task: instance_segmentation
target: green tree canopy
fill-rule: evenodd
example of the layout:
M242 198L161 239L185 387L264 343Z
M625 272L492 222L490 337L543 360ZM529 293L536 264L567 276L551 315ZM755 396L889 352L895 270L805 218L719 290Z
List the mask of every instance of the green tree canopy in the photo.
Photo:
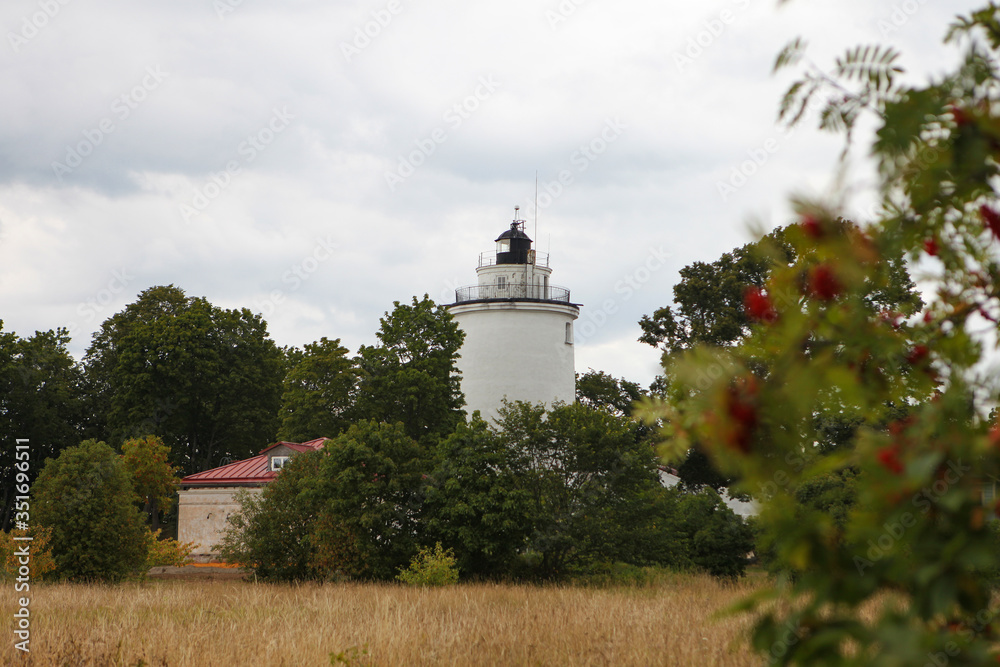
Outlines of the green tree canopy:
M317 451L297 454L281 468L280 474L259 493L243 490L237 497L240 504L239 510L228 517L227 528L218 547L223 558L232 563L240 563L262 579L283 581L322 578L322 573L317 569L314 545L321 499L307 492L317 484L317 475L323 452Z
M419 542L423 484L431 465L431 455L407 435L400 423L388 424L371 421L355 423L344 433L326 444L309 501L319 507L319 514L313 534L316 563L319 570L330 573L339 572L352 577L388 580L395 577L400 567L405 567L416 552Z
M358 372L353 360L347 356L349 351L340 344L340 339L329 340L324 336L320 341L305 345L285 379L281 410L281 426L277 436L279 440L302 442L321 437L334 437L349 427Z
M419 301L414 296L410 305L394 302L394 309L380 320L381 325L377 335L380 344L374 346L361 346L358 359L360 376L357 397L356 418L388 422L401 422L409 436L431 446L440 438L452 432L463 416L462 406L465 402L460 386L460 374L455 363L465 336L446 308L437 305L426 295Z
M76 446L63 449L58 458L46 460L32 489L32 520L51 531L51 548L58 575L73 580L92 581L115 581L138 573L146 562L150 534L137 507L138 499L130 476L122 458L103 442L88 440Z
M590 407L603 409L619 416L628 416L632 414L635 404L646 395L639 385L623 378L618 379L602 371L590 370L582 375L577 374L576 383L576 397L579 402Z
M773 272L808 260L814 253L791 239L799 233L798 226L777 228L757 241L736 249L710 264L696 262L681 270L681 280L674 288L674 305L658 309L652 316L644 316L640 322L643 333L639 340L662 350L664 373L653 385L670 400L679 400L693 388L689 385L675 383L671 387L673 362L696 347L731 348L743 342L771 313L756 312L748 297L750 289L771 311L779 301L785 308L805 308L801 293L787 290L770 294L765 289ZM903 254L872 258L876 265L870 275L863 278L860 287L860 301L869 319L899 321L920 309L922 301L909 275ZM683 486L695 490L707 487L718 491L732 486L737 478L721 472L705 453L703 443L695 440L689 450L675 463ZM829 451L849 442L863 421L843 408L835 396L813 416L821 426L820 448ZM828 222L829 232L849 236L861 234L861 230L853 223L842 218ZM759 359L752 362L758 375L766 372L765 364ZM708 371L699 381L704 384L711 378ZM808 340L802 343L808 351L811 344ZM720 367L710 371L715 374L723 371ZM889 406L898 412L901 405Z
M501 577L510 573L514 568L515 559L525 547L527 538L531 532L529 494L523 483L520 459L516 451L505 446L504 442L483 420L476 418L470 423L461 422L454 433L442 440L436 449L435 466L426 485L424 506L425 542L429 544L439 542L455 551L460 572L465 576Z
M117 445L129 437L155 433L169 446L174 461L186 474L216 466L225 458L245 459L270 442L276 430L283 372L283 355L268 335L265 321L248 310L223 310L198 297L187 297L178 287L153 287L142 292L137 301L104 322L84 357L92 408L107 413L107 435Z
M634 421L577 403L555 407L551 410L521 402L506 403L499 415L500 438L516 459L516 467L521 470L521 483L529 498L530 533L526 549L541 555L540 572L543 576L557 576L596 559L634 561L633 545L649 500L646 494L659 487L657 466L653 450L636 437Z
M122 458L126 468L133 481L136 493L150 515L153 532L159 529L159 512L169 510L177 494L177 486L180 481L176 474L177 469L169 463L170 448L157 436L146 436L138 438L130 438L122 444Z
M68 351L69 335L65 329L36 332L32 337L22 338L11 332L3 332L0 320L0 431L6 434L9 443L0 448L0 486L3 490L0 512L0 529L9 529L14 505L14 438L27 439L32 463L28 469L29 483L34 480L43 460L78 442L84 421L83 406L80 397L81 370Z

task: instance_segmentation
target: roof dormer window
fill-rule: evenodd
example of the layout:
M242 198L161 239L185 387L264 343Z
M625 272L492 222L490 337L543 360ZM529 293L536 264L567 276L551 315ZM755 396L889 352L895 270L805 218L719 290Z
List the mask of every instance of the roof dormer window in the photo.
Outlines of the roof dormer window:
M279 471L287 462L291 458L288 456L273 456L270 460L270 471Z

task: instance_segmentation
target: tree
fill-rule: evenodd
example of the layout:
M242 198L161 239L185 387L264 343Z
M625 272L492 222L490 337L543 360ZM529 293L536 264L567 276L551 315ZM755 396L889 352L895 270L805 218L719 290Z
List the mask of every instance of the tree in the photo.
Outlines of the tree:
M460 386L460 376L456 363L464 336L446 308L436 305L425 295L419 302L415 296L409 306L394 301L394 310L380 319L379 346L361 346L358 359L360 376L358 386L356 415L358 419L402 423L409 436L432 447L439 438L451 433L463 417L464 398Z
M1000 425L987 421L982 405L970 410L970 397L996 398L996 390L975 370L989 341L976 336L987 321L995 329L1000 301L999 161L1000 29L996 4L954 21L945 40L963 46L960 59L926 86L902 78L898 52L879 46L856 47L838 58L831 75L813 66L791 86L782 103L780 115L796 123L817 93L832 91L820 114L822 128L847 132L848 146L859 118L871 111L877 127L871 153L877 163L881 206L877 219L864 230L842 226L837 206L818 201L793 201L800 222L787 232L797 254L794 264L773 269L760 292L748 292L747 309L765 317L738 346L696 348L673 362L670 372L690 389L675 402L650 405L645 415L666 425L665 452L676 453L698 440L721 471L744 477L744 488L767 488L758 521L780 569L796 572L742 606L755 614L752 645L773 663L805 665L994 664L999 623L991 611L998 558L995 534L983 503L981 480L1000 475ZM872 317L871 285L892 286L887 266L899 255L935 265L934 298L920 318ZM817 416L833 406L863 425L849 434L850 446L820 454ZM798 39L778 54L778 68L801 62L805 43ZM892 413L902 405L908 408L901 419Z
M605 409L618 416L628 416L632 414L634 406L645 394L639 385L623 378L618 379L602 371L595 371L591 369L582 375L577 374L576 383L576 394L578 402L593 408Z
M680 519L676 529L687 537L688 556L694 564L716 577L736 578L744 575L748 561L748 556L756 547L752 528L729 508L715 491L706 488L696 493L681 494L678 498Z
M652 316L644 315L639 323L643 332L639 340L663 351L665 355L673 355L703 343L721 347L729 346L740 340L750 332L753 322L747 317L744 306L744 295L748 286L763 286L774 263L793 260L791 248L785 243L783 229L777 229L766 239L787 256L775 258L765 251L765 244L759 241L745 245L723 255L713 263L695 262L680 270L680 281L674 288L674 305L658 308Z
M239 563L253 571L260 579L283 581L311 579L319 577L315 561L314 534L320 507L318 500L307 493L316 483L318 470L323 453L316 451L297 454L281 468L280 474L259 493L242 491L238 497L240 509L228 517L227 528L219 545L220 554L228 562Z
M137 494L150 518L152 531L159 531L159 511L168 511L176 495L176 490L180 480L176 475L177 469L169 463L170 450L158 436L145 436L140 438L129 438L122 446L122 459L132 480Z
M50 546L58 575L72 580L89 581L115 581L140 573L149 549L149 532L136 505L138 500L123 460L106 443L88 440L77 446L64 449L56 459L47 459L32 489L32 520L52 532Z
M653 450L635 437L636 422L579 404L557 406L551 410L516 401L501 408L499 420L500 436L504 444L516 458L522 485L529 499L528 513L531 529L526 549L540 556L539 573L546 577L558 576L597 560L618 560L635 563L634 547L638 533L647 525L643 520L651 499L648 494L660 486Z
M661 394L670 394L670 400L678 400L689 388L675 383L669 392L673 362L685 353L699 346L730 348L737 346L771 316L771 312L759 312L760 304L780 300L789 308L802 306L800 294L786 290L779 294L770 295L763 291L772 272L807 260L802 254L812 257L815 252L791 241L797 232L782 226L755 242L736 249L710 264L696 262L681 270L681 282L674 287L674 307L659 308L651 317L644 315L640 323L644 333L639 340L662 350L664 374L655 384ZM909 275L902 253L877 259L878 269L860 285L860 302L871 319L900 320L919 311L922 301ZM676 463L683 487L694 490L710 488L720 492L724 489L742 496L732 488L739 478L721 472L706 454L703 442L693 441L690 448ZM848 442L863 422L847 412L835 400L815 412L814 419L823 425L821 445L827 452ZM861 233L855 223L839 218L828 222L840 234ZM766 372L761 358L751 361L757 373ZM704 374L697 382L705 383L710 376ZM753 295L759 301L749 302L748 295Z
M0 430L10 439L9 446L0 448L0 485L3 489L0 511L0 529L9 529L12 524L14 501L15 450L13 438L26 439L31 460L39 462L78 442L84 419L80 393L81 370L68 352L69 335L65 329L37 332L29 338L22 338L11 332L3 332L0 320ZM40 466L32 464L27 471L29 484L34 480Z
M514 451L504 446L502 439L481 419L475 418L469 423L460 423L456 431L441 441L436 450L435 465L426 485L424 507L424 539L427 544L439 542L455 551L459 570L464 576L481 577L501 577L512 574L516 558L524 548L531 529L529 519L529 496L522 482L519 460Z
M313 533L314 561L318 570L326 574L338 573L354 578L388 580L393 579L401 567L406 567L419 547L424 478L430 470L431 456L407 434L399 423L391 424L370 421L355 423L344 433L327 443L308 500L320 509Z
M652 316L644 315L639 323L643 333L638 340L664 351L664 366L668 368L671 357L700 345L731 347L749 336L759 319L748 310L746 299L748 288L763 288L774 268L794 265L802 249L789 242L786 227L780 227L759 239L723 255L713 263L694 262L680 270L681 281L674 287L674 305L657 309ZM922 301L909 275L903 253L879 259L880 267L886 279L866 281L863 291L863 300L873 318L880 313L908 316L921 309ZM845 229L857 229L855 224L842 218L830 223ZM784 294L775 298L798 300L798 295Z
M284 362L282 354L268 335L265 321L248 310L222 310L202 298L188 297L174 286L147 288L134 303L105 321L95 336L85 358L91 408L107 414L106 433L113 443L119 444L129 437L155 433L170 447L173 462L186 474L217 466L224 458L239 459L248 457L270 441L276 431Z
M347 355L349 351L340 345L340 339L329 340L324 336L320 341L306 345L298 360L285 378L281 410L281 427L277 436L279 440L301 442L321 437L333 437L348 428L357 377L357 368Z

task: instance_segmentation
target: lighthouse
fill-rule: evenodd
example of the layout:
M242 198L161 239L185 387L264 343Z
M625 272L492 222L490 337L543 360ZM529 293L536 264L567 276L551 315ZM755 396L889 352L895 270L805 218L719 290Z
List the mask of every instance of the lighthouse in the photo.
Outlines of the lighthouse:
M477 268L478 284L456 289L455 302L448 307L465 336L457 365L462 374L461 383L470 416L477 409L487 421L495 417L504 399L551 405L557 401L572 403L575 399L575 379L573 323L579 316L580 304L571 303L570 290L550 284L551 269L548 256L535 250L515 207L515 220L495 240L496 250L480 254Z

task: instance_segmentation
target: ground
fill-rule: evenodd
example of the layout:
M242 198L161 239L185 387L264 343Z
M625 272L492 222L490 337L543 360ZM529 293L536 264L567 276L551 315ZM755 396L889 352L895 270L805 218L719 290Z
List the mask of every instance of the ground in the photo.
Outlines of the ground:
M744 638L750 621L744 618L712 618L714 613L762 584L753 580L729 585L701 575L668 575L654 585L601 587L468 584L436 589L411 588L392 584L330 584L276 585L229 579L206 579L203 573L194 573L198 580L163 579L113 586L41 584L31 586L31 655L17 655L10 640L0 647L0 664L51 665L396 665L758 665L761 661L746 650ZM10 620L15 611L13 595L3 596L0 612Z

